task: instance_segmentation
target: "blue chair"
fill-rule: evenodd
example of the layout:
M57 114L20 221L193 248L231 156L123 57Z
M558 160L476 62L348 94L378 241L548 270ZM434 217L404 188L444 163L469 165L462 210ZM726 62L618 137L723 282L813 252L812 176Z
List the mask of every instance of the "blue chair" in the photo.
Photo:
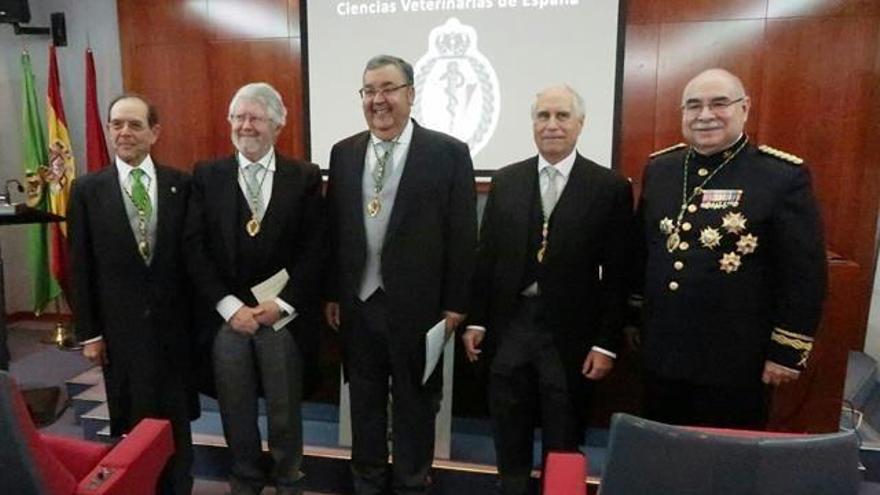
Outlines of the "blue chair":
M600 485L600 495L854 495L859 493L862 477L859 471L859 451L857 438L853 432L814 435L681 427L651 421L619 412L612 417L607 460Z

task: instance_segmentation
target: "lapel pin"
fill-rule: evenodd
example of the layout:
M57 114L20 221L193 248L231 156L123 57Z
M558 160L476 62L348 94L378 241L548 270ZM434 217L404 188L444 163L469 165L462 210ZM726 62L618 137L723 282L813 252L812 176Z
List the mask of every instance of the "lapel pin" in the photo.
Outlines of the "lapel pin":
M171 186L170 190L171 190L172 193L176 193L177 191L177 190L176 186Z

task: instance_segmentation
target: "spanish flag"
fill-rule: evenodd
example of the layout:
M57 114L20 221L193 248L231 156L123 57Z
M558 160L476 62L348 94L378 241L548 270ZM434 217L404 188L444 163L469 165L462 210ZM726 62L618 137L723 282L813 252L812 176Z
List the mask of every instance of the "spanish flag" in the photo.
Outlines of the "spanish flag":
M48 197L47 211L65 217L71 183L75 175L75 164L60 89L60 82L54 45L49 46L49 74L47 104L48 144L48 163L45 170L46 192ZM66 295L68 267L66 221L49 224L49 236L50 244L49 259L50 273Z
M39 109L30 57L26 51L21 54L22 78L22 93L23 167L28 185L28 205L43 210L47 210L47 203L41 178L41 174L48 160L45 132ZM33 281L32 295L34 312L39 315L49 302L60 295L60 288L50 274L48 259L48 233L45 224L28 225L28 263Z

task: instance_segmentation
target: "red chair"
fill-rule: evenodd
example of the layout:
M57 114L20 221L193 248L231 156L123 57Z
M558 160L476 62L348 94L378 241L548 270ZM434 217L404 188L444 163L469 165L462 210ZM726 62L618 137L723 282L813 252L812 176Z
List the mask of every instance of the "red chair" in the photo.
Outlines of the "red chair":
M585 456L579 453L565 452L552 452L547 455L544 465L542 489L542 493L546 495L586 495L586 485L587 463Z
M158 477L174 450L170 423L166 420L144 419L124 439L114 446L100 443L43 434L36 429L18 388L6 372L0 371L0 493L22 495L151 495L155 494Z

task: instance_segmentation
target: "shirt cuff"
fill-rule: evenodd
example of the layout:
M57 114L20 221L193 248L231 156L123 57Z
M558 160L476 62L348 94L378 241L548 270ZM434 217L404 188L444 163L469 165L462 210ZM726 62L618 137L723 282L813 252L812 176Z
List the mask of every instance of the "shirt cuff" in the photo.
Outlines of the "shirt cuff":
M84 341L80 342L81 345L84 345L89 344L103 340L103 336L99 335L99 336L94 337Z
M215 308L225 322L229 322L232 317L244 304L240 299L235 296L230 294L231 295L224 296L217 304Z
M591 347L591 351L595 351L610 357L613 359L617 359L617 354L613 352L607 350L603 348L596 346Z
M780 364L773 361L769 361L769 362L778 367L797 375L798 375L802 372L800 370L796 369L786 366Z
M279 297L275 297L274 301L279 307L282 311L287 313L291 317L297 316L297 312L296 312L295 308Z
M483 326L477 325L468 325L465 330L473 330L483 332L487 331L485 330L487 329Z

